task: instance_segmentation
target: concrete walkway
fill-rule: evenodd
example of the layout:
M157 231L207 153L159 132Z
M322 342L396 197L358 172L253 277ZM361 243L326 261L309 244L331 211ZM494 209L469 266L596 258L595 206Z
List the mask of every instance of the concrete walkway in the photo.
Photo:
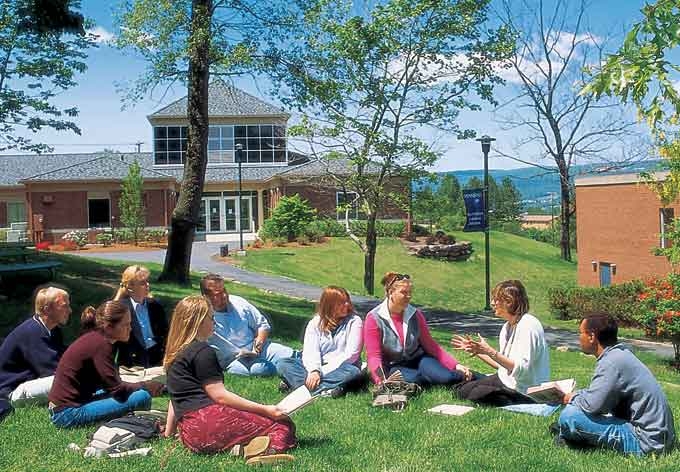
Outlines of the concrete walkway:
M255 273L214 259L223 243L207 242L195 242L192 253L191 270L198 272L212 272L220 274L226 279L272 292L313 301L318 301L322 288L286 277ZM485 337L497 337L503 323L498 317L482 314L468 314L422 307L430 325L439 329L462 334L480 334ZM163 264L166 250L155 250L153 251L92 253L91 257L113 260L119 260L142 263L149 262ZM579 350L578 334L568 330L545 328L546 341L553 347L566 346L570 350ZM674 357L673 345L666 343L660 343L637 340L624 340L639 350L651 352L662 357ZM366 313L381 301L376 298L358 295L353 295L352 300L359 313ZM80 251L73 254L88 257L87 251ZM230 242L230 250L237 247Z

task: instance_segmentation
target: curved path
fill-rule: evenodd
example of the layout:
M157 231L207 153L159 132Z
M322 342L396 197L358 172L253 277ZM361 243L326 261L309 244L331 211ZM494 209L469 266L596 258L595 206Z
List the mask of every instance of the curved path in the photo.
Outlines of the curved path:
M318 301L322 288L286 277L252 272L214 259L223 243L207 242L194 242L192 254L191 269L197 272L213 272L222 275L225 279L292 297L302 298L312 301ZM497 337L503 322L497 318L486 314L470 314L422 307L431 326L457 333L481 334L486 337ZM163 264L166 250L152 250L154 251L96 252L89 256L86 251L74 252L79 256L144 263L151 262ZM565 346L572 350L579 350L578 333L561 329L545 328L545 338L551 346ZM651 352L664 357L674 357L673 345L666 343L660 343L637 340L625 340L638 349ZM377 298L353 294L352 299L359 313L365 313L380 302Z

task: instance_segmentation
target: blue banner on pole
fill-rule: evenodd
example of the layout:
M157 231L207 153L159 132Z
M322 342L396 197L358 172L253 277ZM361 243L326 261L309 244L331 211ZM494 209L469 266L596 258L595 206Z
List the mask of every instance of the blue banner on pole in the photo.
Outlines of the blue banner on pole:
M463 196L466 209L467 219L463 230L467 232L484 231L486 228L486 220L484 200L484 193L483 189L468 189L463 191Z

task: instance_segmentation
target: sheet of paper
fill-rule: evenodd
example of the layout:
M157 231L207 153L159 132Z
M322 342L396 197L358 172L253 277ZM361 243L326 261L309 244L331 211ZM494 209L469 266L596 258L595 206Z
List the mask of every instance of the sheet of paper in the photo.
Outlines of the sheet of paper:
M457 416L461 416L475 409L474 407L462 405L448 404L441 404L427 410L429 412L439 414Z

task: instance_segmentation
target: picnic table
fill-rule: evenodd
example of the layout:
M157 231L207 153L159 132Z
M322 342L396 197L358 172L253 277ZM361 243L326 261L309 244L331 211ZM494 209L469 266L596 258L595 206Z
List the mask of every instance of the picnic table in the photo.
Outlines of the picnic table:
M56 274L56 270L61 264L61 262L46 259L36 249L32 247L30 242L4 242L0 244L0 280L3 274L12 274L24 272L39 271L47 270L53 279Z

